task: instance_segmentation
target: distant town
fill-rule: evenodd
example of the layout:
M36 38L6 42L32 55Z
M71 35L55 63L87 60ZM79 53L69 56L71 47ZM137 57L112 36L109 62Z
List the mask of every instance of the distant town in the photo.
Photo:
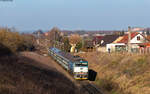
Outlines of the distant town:
M81 30L73 31L65 30L61 30L55 27L53 29L47 32L43 32L42 30L38 30L32 33L37 38L51 40L56 40L54 44L52 44L58 47L58 48L63 47L60 49L63 49L64 44L60 37L59 36L61 36L68 38L68 39L74 35L78 35L80 38L81 39L77 42L75 47L72 46L73 48L69 50L69 49L66 51L77 52L92 51L109 52L107 53L114 52L125 52L142 53L149 53L150 51L150 28L131 28L127 30L117 31L87 31ZM60 32L58 36L56 33L54 33L52 37L51 35L51 31L54 32ZM72 44L74 44L73 42Z

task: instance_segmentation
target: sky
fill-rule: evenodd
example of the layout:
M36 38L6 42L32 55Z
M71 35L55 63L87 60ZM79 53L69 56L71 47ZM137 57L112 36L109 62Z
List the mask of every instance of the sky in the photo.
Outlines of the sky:
M21 31L34 30L42 29L43 30L49 30L53 28L53 27L57 27L61 29L70 30L121 30L126 29L129 27L127 26L136 27L150 27L150 0L20 0L6 1L0 0L0 26L3 27L14 27L19 30Z

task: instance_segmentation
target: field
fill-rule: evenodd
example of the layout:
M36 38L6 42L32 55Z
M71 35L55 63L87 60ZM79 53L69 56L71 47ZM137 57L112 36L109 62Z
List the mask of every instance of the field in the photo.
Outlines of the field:
M133 54L121 53L111 53L113 54L94 52L90 52L88 53L83 53L79 55L90 61L89 62L89 67L97 72L97 77L95 83L96 84L104 90L109 92L107 93L109 94L150 94L150 55Z
M71 80L70 80L65 76L61 73L54 69L54 68L44 69L31 65L30 64L31 62L38 63L38 62L23 56L17 55L9 55L11 56L6 56L0 57L0 94L76 94L76 87Z

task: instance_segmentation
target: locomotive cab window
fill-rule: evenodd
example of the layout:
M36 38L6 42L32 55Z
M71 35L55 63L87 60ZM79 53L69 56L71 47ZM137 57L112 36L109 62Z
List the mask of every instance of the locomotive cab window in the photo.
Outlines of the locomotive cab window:
M85 63L82 63L82 66L87 66L89 64Z

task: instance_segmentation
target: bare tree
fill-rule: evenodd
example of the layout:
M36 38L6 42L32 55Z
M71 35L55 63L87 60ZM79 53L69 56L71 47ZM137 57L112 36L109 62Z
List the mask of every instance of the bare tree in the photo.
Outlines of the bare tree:
M69 38L69 42L71 46L71 48L70 52L75 52L75 48L78 42L79 43L81 41L81 37L77 34L72 34Z
M57 46L61 43L62 37L60 30L56 27L54 27L54 28L50 30L49 35L49 37L48 35L51 45L52 46L56 47Z

